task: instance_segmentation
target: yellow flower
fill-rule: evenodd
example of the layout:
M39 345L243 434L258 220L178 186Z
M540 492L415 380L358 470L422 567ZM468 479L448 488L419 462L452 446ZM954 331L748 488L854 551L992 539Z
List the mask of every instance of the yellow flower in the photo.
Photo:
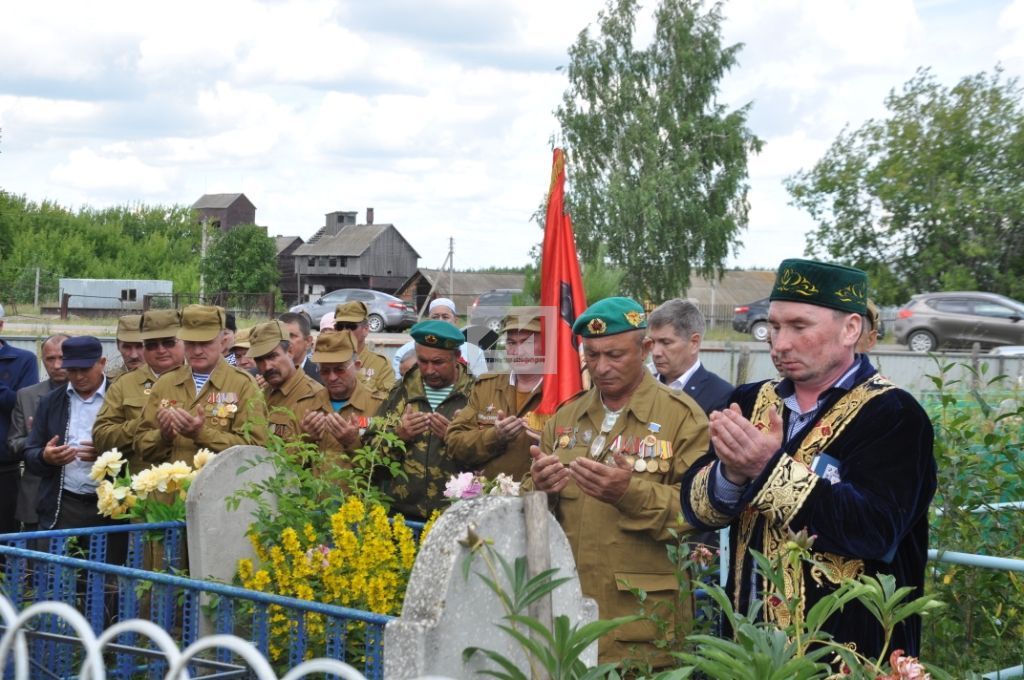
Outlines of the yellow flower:
M315 544L319 543L317 535L315 529L311 523L306 523L304 527L304 534L306 541L310 544Z
M111 478L116 478L125 462L121 454L116 447L100 455L93 464L89 476L94 481L99 482L109 475Z
M97 508L100 514L110 517L116 514L119 505L114 493L114 488L111 481L107 480L97 486L96 492L98 497Z
M148 468L141 471L132 477L131 483L131 487L139 498L145 500L149 494L157 490L159 485L160 479L155 468Z
M209 449L204 447L199 449L195 455L192 464L195 470L197 471L203 468L216 454Z
M252 561L248 559L239 560L237 569L239 577L245 587L248 587L248 582L252 579L254 568Z
M281 538L284 549L294 560L302 556L303 552L299 543L297 532L292 527L288 527L283 530Z
M350 495L344 504L340 509L343 521L349 524L354 524L363 520L366 514L365 507L360 499L354 495Z

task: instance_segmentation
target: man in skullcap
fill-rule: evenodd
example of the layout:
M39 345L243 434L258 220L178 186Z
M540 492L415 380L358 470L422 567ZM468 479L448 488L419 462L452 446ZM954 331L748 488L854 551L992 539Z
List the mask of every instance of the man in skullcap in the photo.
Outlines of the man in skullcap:
M933 428L925 412L911 395L879 376L866 355L855 353L867 310L868 275L857 269L813 260L791 259L781 262L770 297L769 320L772 358L782 377L736 388L729 408L711 414L711 450L689 470L683 481L681 499L686 520L702 531L730 526L730 558L728 588L737 611L747 611L753 601L761 601L761 616L785 628L798 614L788 608L793 600L806 611L839 587L845 578L891 574L897 588L910 587L912 598L923 595L928 536L928 508L936 487L936 466L933 454ZM896 624L890 640L872 613L854 600L825 622L822 629L866 658L877 658L884 650L901 649L911 657L920 653L920 618L914 615ZM815 538L810 549L815 563L784 564L784 592L775 592L758 571L751 552L757 550L773 561L784 554L791 533L803 531Z

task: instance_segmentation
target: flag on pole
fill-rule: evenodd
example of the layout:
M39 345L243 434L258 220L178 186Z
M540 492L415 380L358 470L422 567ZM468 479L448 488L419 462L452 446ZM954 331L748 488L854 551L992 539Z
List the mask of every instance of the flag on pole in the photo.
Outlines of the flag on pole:
M572 334L572 326L576 319L586 308L586 303L571 220L564 207L565 159L563 149L555 148L553 156L553 163L548 200L541 264L541 306L557 309L554 329L549 328L544 324L542 342L545 348L552 347L546 334L554 332L555 374L545 376L541 401L536 413L543 415L553 414L559 404L579 391L582 387L577 338Z

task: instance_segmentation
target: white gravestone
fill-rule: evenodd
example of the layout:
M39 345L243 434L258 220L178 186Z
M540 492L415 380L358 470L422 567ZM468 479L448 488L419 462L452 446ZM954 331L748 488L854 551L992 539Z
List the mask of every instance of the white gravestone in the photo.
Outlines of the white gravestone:
M506 613L497 597L475 572L488 573L481 555L476 555L468 580L463 577L462 564L469 550L459 542L466 539L469 527L481 538L493 542L493 548L511 564L516 558L528 555L523 498L488 496L458 503L443 513L432 529L415 561L400 617L387 624L384 637L384 670L386 680L395 680L425 676L472 677L482 668L493 667L480 653L464 664L462 660L463 649L472 646L498 651L524 670L530 666L518 643L497 627ZM571 577L553 591L551 607L554 616L567 615L573 624L582 626L597 619L597 606L593 600L583 597L570 547L562 529L550 512L547 516L551 567L559 570L555 577ZM597 664L597 646L594 642L581 658L589 667ZM510 588L500 567L496 564L501 584L506 590Z
M210 579L231 584L239 559L256 557L246 534L257 505L249 499L243 499L236 510L229 510L225 502L228 497L256 482L262 481L275 474L274 466L267 462L252 463L268 456L269 452L260 446L232 446L216 455L197 475L190 487L186 501L186 516L189 574L192 579L206 580ZM237 471L243 466L250 466L243 473Z

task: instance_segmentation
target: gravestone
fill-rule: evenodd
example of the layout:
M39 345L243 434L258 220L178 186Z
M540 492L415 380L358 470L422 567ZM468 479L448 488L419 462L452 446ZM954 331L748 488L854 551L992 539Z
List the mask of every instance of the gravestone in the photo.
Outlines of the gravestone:
M518 557L527 555L527 537L523 498L487 496L473 500L460 501L441 515L420 550L413 568L400 617L387 624L384 637L384 672L387 680L433 676L457 678L474 677L479 670L494 667L479 653L463 664L463 648L474 646L499 652L522 669L529 669L527 657L515 641L497 627L506 613L501 603L476 572L490 574L480 554L475 556L468 580L463 577L462 564L469 551L460 541L465 541L470 528L482 539L493 542L493 549L511 563ZM569 581L556 588L550 597L553 616L567 615L572 625L584 625L597 619L597 606L593 600L583 597L570 545L553 515L545 511L550 549L550 566L559 570L555 577L570 577ZM597 645L595 641L581 658L589 667L597 663ZM501 585L507 590L511 590L500 566L495 562Z
M269 462L255 462L270 455L263 447L245 445L231 447L216 455L199 472L190 487L186 501L186 516L189 574L190 578L202 580L212 579L230 584L236 572L238 559L256 557L246 534L256 507L251 499L243 499L236 511L228 510L226 503L227 498L252 483L265 480L276 472ZM243 466L252 466L239 475L238 470Z

